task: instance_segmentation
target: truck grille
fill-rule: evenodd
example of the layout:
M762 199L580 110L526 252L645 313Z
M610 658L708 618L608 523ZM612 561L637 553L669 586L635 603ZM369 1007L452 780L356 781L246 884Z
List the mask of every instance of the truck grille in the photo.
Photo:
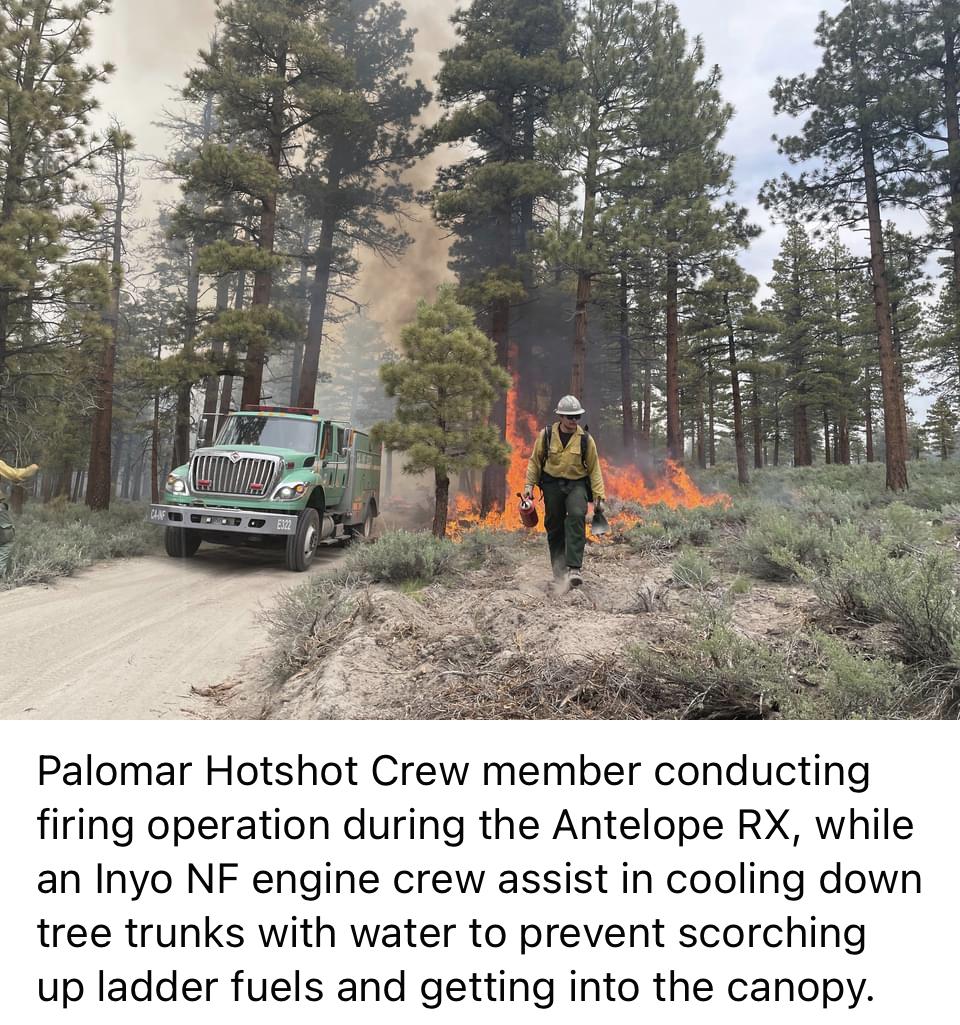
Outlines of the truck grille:
M243 454L234 462L228 455L196 453L193 458L191 469L191 489L195 494L228 495L256 498L268 497L274 483L278 476L282 461L276 456L258 456Z

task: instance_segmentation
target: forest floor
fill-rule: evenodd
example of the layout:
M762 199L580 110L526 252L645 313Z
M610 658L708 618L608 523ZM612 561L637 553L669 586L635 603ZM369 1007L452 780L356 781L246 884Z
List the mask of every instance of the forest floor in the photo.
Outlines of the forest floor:
M284 718L457 718L630 717L683 712L666 693L649 693L640 703L630 684L629 649L642 644L668 658L704 614L704 603L721 600L723 584L708 592L680 585L673 575L674 553L642 557L622 543L590 544L584 560L584 587L563 592L553 585L544 536L505 535L480 564L441 581L397 587L369 583L356 589L342 629L332 639L319 630L317 647L297 671L266 686L254 679L234 689L227 709L230 716ZM807 588L767 582L737 596L733 606L733 625L746 636L782 644L786 650L815 609L816 600Z
M17 657L0 681L0 718L830 718L958 717L960 701L960 462L910 464L911 490L895 496L884 489L882 465L765 470L739 491L726 470L697 475L702 490L731 497L689 509L609 505L614 534L587 547L583 587L562 594L553 588L543 534L458 526L457 542L439 541L419 526L430 517L426 504L388 508L374 542L323 550L309 573L294 577L270 554L204 546L193 560L177 561L155 555L106 561L53 585L35 583L0 592L3 636L16 638ZM107 546L90 523L61 524L55 511L37 517L34 536L22 537L22 568L43 578L144 546L138 524L119 522Z
M313 578L264 612L275 642L267 676L234 684L211 714L248 718L844 718L956 716L960 700L960 606L957 599L960 466L914 467L914 486L905 497L886 493L880 466L767 471L729 502L695 509L623 509L640 520L603 543L588 544L582 588L559 594L553 588L543 534L467 529L460 543L438 542L428 534L386 531L375 543L353 550L330 578ZM701 482L706 487L730 484L718 474Z

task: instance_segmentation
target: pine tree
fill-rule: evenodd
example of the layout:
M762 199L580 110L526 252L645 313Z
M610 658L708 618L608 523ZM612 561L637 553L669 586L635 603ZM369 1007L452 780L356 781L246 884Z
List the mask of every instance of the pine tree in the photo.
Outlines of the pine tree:
M714 262L712 277L702 285L700 293L703 303L700 313L700 325L693 324L700 338L713 342L710 359L725 360L731 395L731 413L738 478L740 486L750 483L747 461L745 422L741 393L741 371L739 353L741 334L747 331L762 329L763 325L752 304L760 284L732 259L722 258ZM713 449L713 432L711 428L710 444ZM713 404L711 400L711 422L713 417ZM711 452L711 466L715 462Z
M702 75L706 57L699 37L690 44L673 4L656 7L658 29L650 61L646 63L647 103L636 123L636 138L641 144L623 161L621 193L645 209L639 223L645 223L649 237L661 250L664 274L662 290L666 319L666 358L665 381L667 450L672 459L683 460L683 448L680 411L680 347L679 297L682 279L688 280L702 273L713 259L755 233L745 223L745 210L723 202L731 189L731 160L718 147L733 112L719 94L720 70L715 66Z
M787 412L791 414L794 466L812 466L813 425L812 417L815 410L824 407L836 390L836 382L828 370L832 339L827 288L828 281L818 253L803 227L797 222L791 222L774 265L774 274L769 285L772 293L767 310L778 318L781 328L772 346L773 353L784 367L784 397Z
M526 288L516 255L526 250L525 228L529 226L537 199L563 193L563 176L536 152L537 133L546 118L550 97L570 87L574 67L567 57L573 15L563 0L476 0L452 16L460 41L441 55L437 97L448 110L431 135L436 143L472 142L477 153L458 165L440 170L434 194L434 211L438 221L458 234L452 257L461 283L461 297L488 318L499 366L509 366L510 306L526 297ZM505 473L501 466L491 466L484 472L481 512L505 507ZM506 425L506 402L498 398L491 413L492 422L504 436Z
M108 210L111 214L109 225L109 266L110 288L107 306L104 312L106 336L98 366L94 393L95 411L92 428L86 503L90 509L105 510L109 508L112 490L112 429L115 367L120 326L121 291L123 283L124 217L132 198L128 156L133 147L133 138L116 123L108 134L109 183L110 195Z
M931 390L944 395L952 402L960 404L960 336L957 331L956 305L952 280L943 280L937 298L930 313L930 322L920 345L921 350L920 371L930 383Z
M61 342L53 327L69 312L72 303L81 300L86 288L87 269L58 264L68 245L71 231L80 227L76 210L70 207L76 191L75 175L89 165L102 143L88 135L89 117L96 104L91 92L112 73L112 67L83 64L83 58L91 43L91 23L94 15L109 12L110 0L81 0L68 4L37 0L4 3L0 16L0 409L15 402L16 379L31 373L30 361L44 350L53 350ZM0 435L0 456L7 449L8 439Z
M405 472L418 473L433 469L435 482L435 508L432 533L441 538L446 534L450 475L464 470L507 463L508 451L495 426L486 424L494 400L510 385L509 375L496 365L495 349L491 340L476 326L472 311L456 302L453 288L444 286L434 304L419 302L416 319L401 330L401 358L382 367L381 374L388 396L397 398L395 420L376 424L373 435L390 449L406 452Z
M824 336L821 354L823 406L826 460L849 466L851 453L851 424L858 421L860 412L861 378L865 357L875 363L871 348L875 349L875 328L865 264L840 242L836 232L832 232L819 254L822 276L822 293L825 304ZM829 431L832 431L832 450L829 443Z
M934 441L941 460L947 460L955 449L956 443L955 435L958 418L951 407L945 396L940 396L928 412L927 419L925 425L928 437Z
M654 44L656 12L654 4L629 0L590 0L581 18L574 47L575 56L583 71L577 93L568 100L569 109L555 127L555 144L564 158L572 157L584 198L579 235L568 259L576 274L576 297L570 392L580 397L585 395L588 313L594 279L606 263L602 249L605 232L597 233L598 218L613 201L613 190L627 148L650 98L643 93L647 85L645 63L650 60Z
M796 213L811 210L834 223L856 225L865 213L869 231L871 269L879 352L886 444L886 483L889 490L900 491L907 487L905 405L897 369L882 219L883 205L902 202L901 179L904 165L923 163L922 147L904 125L907 113L915 108L911 83L890 74L897 61L895 34L890 31L890 6L878 0L850 0L836 17L821 14L815 43L824 51L821 65L813 75L779 80L772 91L776 111L797 118L809 115L800 134L779 139L780 150L794 162L818 160L821 165L792 179L785 174L779 183L768 182L760 198L767 204Z
M944 347L960 351L960 2L956 0L898 0L893 7L892 23L897 34L897 74L908 81L913 104L905 109L904 130L917 136L930 152L919 149L918 162L904 192L906 200L921 205L930 219L934 244L947 252L945 286L938 317Z
M172 215L161 212L160 225L165 237L164 258L158 269L167 270L175 266L178 279L174 285L183 296L181 320L181 350L185 366L192 366L200 323L201 251L203 247L219 240L233 240L234 228L220 223L221 210L207 210L206 195L187 191ZM206 146L217 140L218 124L214 111L214 96L208 93L202 101L174 114L167 112L164 125L174 141L167 159L167 167L175 174L190 166ZM184 377L177 385L177 411L174 438L174 465L182 465L189 458L192 398L196 379ZM224 274L220 280L220 306L225 305L224 294L227 280ZM216 50L217 40L215 36L211 42L211 50Z
M338 112L350 70L328 43L325 21L328 5L324 0L228 0L217 7L217 44L201 54L201 65L189 71L186 96L200 102L213 95L216 114L230 143L207 144L189 168L188 189L232 200L239 207L240 221L248 214L257 217L255 236L209 246L201 270L209 273L250 272L253 277L252 303L245 315L232 318L246 339L242 403L260 403L264 365L271 341L296 333L296 325L270 308L275 274L283 262L275 248L280 197L302 171L303 150L310 130Z
M333 12L329 21L329 42L350 70L351 78L336 110L313 126L313 140L307 150L308 172L299 179L295 190L304 197L307 217L319 221L318 237L312 258L314 274L310 298L310 311L298 391L298 406L313 406L331 273L337 257L335 245L364 248L388 261L401 255L410 239L395 223L413 192L401 179L401 173L411 166L419 150L410 140L412 125L431 95L420 81L409 83L406 72L413 50L414 30L404 26L405 12L399 4L370 0L347 0L342 9Z

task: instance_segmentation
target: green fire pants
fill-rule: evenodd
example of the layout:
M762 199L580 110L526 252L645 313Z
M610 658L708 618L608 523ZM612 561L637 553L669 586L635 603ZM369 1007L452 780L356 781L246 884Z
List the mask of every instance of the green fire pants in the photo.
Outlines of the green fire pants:
M586 537L586 520L588 497L586 478L571 480L556 478L544 475L541 483L545 506L545 523L551 562L555 575L560 575L569 567L581 569Z
M12 555L13 547L13 543L7 544L0 544L0 579L4 576L10 559Z

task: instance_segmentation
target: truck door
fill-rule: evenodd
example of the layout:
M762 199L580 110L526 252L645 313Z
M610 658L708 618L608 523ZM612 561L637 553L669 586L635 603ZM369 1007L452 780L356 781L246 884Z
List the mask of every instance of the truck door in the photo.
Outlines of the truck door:
M328 451L323 461L323 477L327 508L331 508L340 504L343 497L346 481L348 466L348 455L342 451L344 431L341 427L326 425L324 438L326 442L327 436L326 431L330 430Z

